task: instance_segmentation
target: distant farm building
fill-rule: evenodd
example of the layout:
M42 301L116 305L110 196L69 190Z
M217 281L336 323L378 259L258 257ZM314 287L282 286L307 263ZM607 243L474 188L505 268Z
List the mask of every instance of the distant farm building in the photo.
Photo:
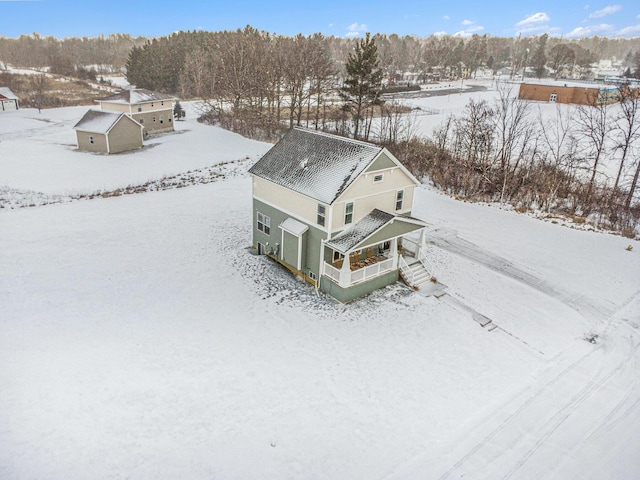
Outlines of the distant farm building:
M77 124L73 127L76 131L79 150L98 153L113 154L143 148L143 126L126 114L93 110L89 110Z
M154 134L168 132L174 130L173 121L173 105L177 98L171 95L154 92L144 89L132 88L97 101L101 105L101 110L110 112L125 113L142 125L147 133Z
M610 85L595 85L591 86L587 85L569 85L565 83L549 84L527 83L521 83L519 91L518 99L557 103L583 105L606 104L614 103L619 100L620 90L618 86Z
M19 109L19 99L9 88L5 87L0 87L0 111L14 111Z

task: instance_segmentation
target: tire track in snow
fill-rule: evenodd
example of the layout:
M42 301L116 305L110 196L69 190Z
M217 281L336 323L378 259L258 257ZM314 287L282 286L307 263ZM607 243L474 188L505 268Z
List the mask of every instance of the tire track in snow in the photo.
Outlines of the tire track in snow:
M616 310L614 306L595 302L590 298L567 289L552 286L545 280L515 265L511 262L499 256L482 249L474 244L457 236L454 232L443 229L432 229L427 231L427 240L430 244L454 254L461 256L526 285L561 302L578 312L586 318L592 321L608 317Z
M630 347L623 359L616 362L612 368L605 371L602 367L595 376L591 378L587 385L574 395L571 400L553 415L543 426L537 440L502 478L504 480L510 479L536 455L544 457L547 466L552 467L557 463L548 460L554 455L561 457L556 460L561 461L567 452L575 451L590 438L589 432L582 435L571 435L572 439L579 437L583 439L578 442L568 446L564 450L558 447L562 443L559 439L549 446L549 439L574 415L577 419L576 411L581 408L597 414L601 410L597 408L599 401L598 395L603 393L607 386L622 375L625 381L627 376L623 375L625 368L633 358L634 352ZM628 399L633 393L634 387L626 390L623 396L604 417L598 420L596 429L608 424L612 415L620 406L625 404ZM594 428L584 424L582 429L592 430ZM596 408L588 408L590 403L596 403ZM539 453L544 448L545 452Z
M507 439L506 446L500 445L501 448L494 447L499 440L499 436L508 429L531 408L544 396L548 394L553 395L557 384L581 365L587 357L594 355L598 350L596 349L579 358L534 391L516 410L512 412L478 442L459 460L448 470L440 476L439 480L451 479L454 474L456 479L469 471L478 472L481 468L485 467L500 456L504 450L509 450L511 440L506 432ZM578 397L586 390L591 388L595 380L592 378L585 388L574 395L574 399ZM464 467L470 464L478 456L483 465L471 465L465 469ZM497 453L491 454L488 450L497 450Z

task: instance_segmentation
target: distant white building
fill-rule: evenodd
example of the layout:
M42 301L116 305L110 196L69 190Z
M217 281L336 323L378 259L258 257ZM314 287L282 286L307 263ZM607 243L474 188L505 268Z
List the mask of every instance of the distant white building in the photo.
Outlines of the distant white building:
M19 109L19 99L9 88L5 87L0 87L0 111L14 111Z

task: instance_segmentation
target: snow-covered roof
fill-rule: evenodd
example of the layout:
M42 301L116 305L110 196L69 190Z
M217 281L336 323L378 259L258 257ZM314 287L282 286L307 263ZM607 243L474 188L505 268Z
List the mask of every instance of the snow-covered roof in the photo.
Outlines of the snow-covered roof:
M2 97L8 99L12 99L16 100L19 98L7 87L0 87L0 97Z
M281 229L290 233L296 236L300 236L308 230L308 226L290 217L286 219L279 225Z
M98 103L102 102L126 104L132 105L147 102L166 100L176 100L176 97L171 95L155 92L145 89L139 89L127 89L108 97L97 100Z
M325 244L335 250L346 252L357 245L394 219L395 216L391 214L375 208L374 210L357 222L344 230Z
M121 117L125 115L124 113L120 113L92 110L88 110L82 118L73 128L76 130L104 134L108 133L111 128L116 124Z
M322 132L297 127L291 130L250 169L250 173L327 204L333 203L344 190L352 183L383 150L379 146Z
M345 254L355 248L368 238L386 226L396 221L408 223L418 226L414 228L426 227L428 225L421 220L410 216L400 215L396 215L377 209L373 209L370 213L354 224L348 227L326 243L327 246Z

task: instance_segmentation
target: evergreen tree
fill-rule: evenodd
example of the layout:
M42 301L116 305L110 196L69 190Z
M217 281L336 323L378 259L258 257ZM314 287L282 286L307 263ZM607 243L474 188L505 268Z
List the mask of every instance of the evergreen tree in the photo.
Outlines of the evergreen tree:
M174 118L178 120L185 117L186 113L181 105L179 101L176 101L173 111Z
M362 121L366 119L363 115L369 107L380 103L380 95L382 88L382 82L383 72L379 67L375 42L367 32L366 38L356 42L355 51L349 54L346 66L347 77L340 91L340 95L344 103L344 108L350 112L353 120L354 128L354 138L358 138Z
M545 70L547 59L545 52L546 45L549 35L545 33L538 40L538 44L536 49L531 59L531 66L533 67L535 74L537 78L541 78L545 74Z

